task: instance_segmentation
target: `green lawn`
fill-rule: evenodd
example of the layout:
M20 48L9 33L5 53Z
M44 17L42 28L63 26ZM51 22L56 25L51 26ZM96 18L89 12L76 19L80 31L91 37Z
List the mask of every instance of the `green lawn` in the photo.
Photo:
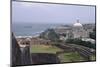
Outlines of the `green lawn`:
M71 52L67 53L64 53L59 55L59 57L62 63L65 62L71 62L80 61L84 61L84 58L80 56L77 52Z
M56 52L63 51L63 50L55 46L46 45L48 46L44 45L31 45L30 52L33 53L51 53L56 54ZM85 61L85 59L76 52L65 52L67 53L62 53L58 55L59 59L60 59L61 63L68 62L74 62L81 61ZM93 59L95 58L93 57L92 57Z
M30 49L30 52L33 53L54 53L54 54L59 51L61 51L63 50L55 46L46 45L48 46L44 45L32 45Z
M96 60L96 56L94 55L93 54L90 58L92 59L90 60L94 60L92 61Z

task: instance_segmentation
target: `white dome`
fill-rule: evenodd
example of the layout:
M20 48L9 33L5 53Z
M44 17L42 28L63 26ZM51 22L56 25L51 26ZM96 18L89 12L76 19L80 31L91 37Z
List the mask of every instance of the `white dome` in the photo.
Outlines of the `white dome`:
M75 27L82 27L82 24L78 22L73 25Z

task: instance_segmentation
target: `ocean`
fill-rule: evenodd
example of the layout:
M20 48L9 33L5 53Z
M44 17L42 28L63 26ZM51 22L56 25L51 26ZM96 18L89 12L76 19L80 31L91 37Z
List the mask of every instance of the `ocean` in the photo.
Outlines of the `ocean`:
M15 36L34 36L38 35L42 32L46 30L46 29L53 28L60 26L62 24L49 24L45 23L47 24L43 24L29 23L12 23L12 32L13 32Z

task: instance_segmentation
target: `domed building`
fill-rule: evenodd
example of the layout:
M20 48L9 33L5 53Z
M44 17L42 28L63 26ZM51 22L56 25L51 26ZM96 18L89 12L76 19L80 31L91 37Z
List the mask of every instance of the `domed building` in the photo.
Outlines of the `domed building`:
M79 21L78 19L77 22L73 24L73 30L79 31L83 30L83 26Z
M83 28L83 26L79 21L78 19L77 22L76 22L70 27L64 27L64 29L60 28L59 30L59 28L54 30L59 34L61 34L60 37L61 40L71 39L78 38L88 38L89 36L88 32ZM62 35L65 34L64 36Z
M80 24L78 19L77 22L74 24L72 25L75 27L83 27L81 23Z
M86 32L83 28L83 26L79 21L78 19L77 22L75 24L74 23L72 28L73 32L73 38L84 38L88 37L87 30Z

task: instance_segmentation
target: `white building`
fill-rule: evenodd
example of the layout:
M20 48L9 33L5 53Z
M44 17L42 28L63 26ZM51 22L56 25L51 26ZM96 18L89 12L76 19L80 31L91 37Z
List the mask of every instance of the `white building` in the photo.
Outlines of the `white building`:
M72 28L73 38L85 38L89 37L89 36L88 32L83 29L83 26L80 22L79 24L79 20L77 20L77 22L75 24L74 23Z
M60 34L60 39L63 40L77 38L88 38L89 36L89 32L86 31L83 27L83 26L79 21L78 19L77 22L76 22L70 27L60 27L55 29L55 32L59 34Z

